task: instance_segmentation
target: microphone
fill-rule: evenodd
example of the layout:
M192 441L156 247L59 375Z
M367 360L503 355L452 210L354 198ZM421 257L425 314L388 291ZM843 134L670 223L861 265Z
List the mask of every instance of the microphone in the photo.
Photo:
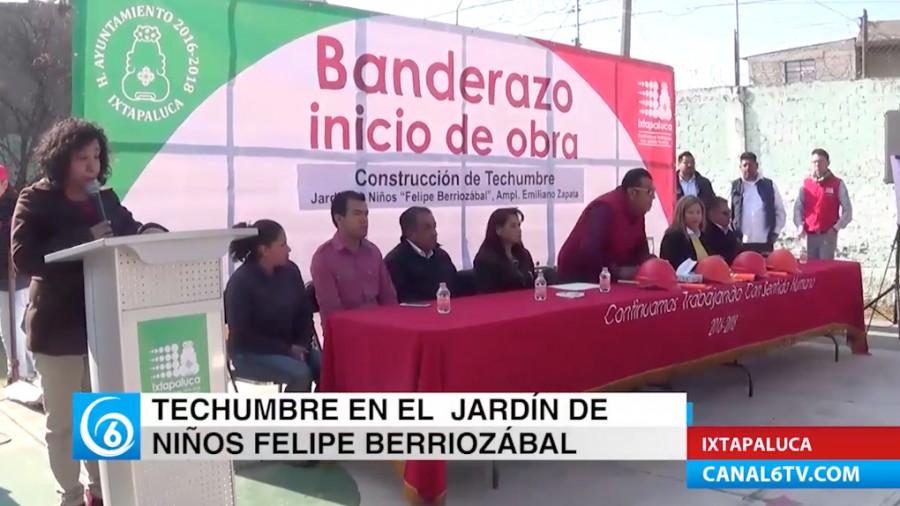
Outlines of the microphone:
M100 195L101 187L98 181L94 180L87 184L86 189L88 193L93 200L99 211L102 221L107 221L105 210Z

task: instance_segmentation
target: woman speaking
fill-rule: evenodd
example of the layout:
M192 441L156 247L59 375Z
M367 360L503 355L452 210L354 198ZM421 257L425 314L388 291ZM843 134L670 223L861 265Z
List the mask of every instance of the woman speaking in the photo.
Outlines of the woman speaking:
M62 494L61 504L65 506L102 506L99 468L97 462L85 462L90 482L87 497L80 481L81 464L72 459L73 418L72 405L74 392L91 392L87 345L85 283L81 261L45 264L45 255L104 237L131 235L144 231L161 231L158 225L141 227L111 189L100 189L99 198L90 196L89 186L105 183L110 174L108 143L104 132L96 125L77 119L65 119L52 127L41 139L35 153L43 178L21 192L13 215L11 244L13 263L18 273L31 277L25 321L28 345L41 378L46 418L46 437L50 466Z

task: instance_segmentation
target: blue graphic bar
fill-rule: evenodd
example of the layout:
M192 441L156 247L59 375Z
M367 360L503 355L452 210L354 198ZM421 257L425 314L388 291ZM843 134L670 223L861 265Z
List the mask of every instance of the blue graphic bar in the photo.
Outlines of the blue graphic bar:
M900 461L858 461L687 461L686 474L687 488L754 489L760 488L773 489L891 489L900 488Z
M687 427L691 427L693 424L693 403L689 402L688 401L686 409L687 419L686 423Z

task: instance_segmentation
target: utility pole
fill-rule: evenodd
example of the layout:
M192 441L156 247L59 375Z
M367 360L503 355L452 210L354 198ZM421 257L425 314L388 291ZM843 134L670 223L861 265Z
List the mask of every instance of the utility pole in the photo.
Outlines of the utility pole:
M741 87L740 58L740 21L739 6L740 0L735 0L734 4L735 10L734 46L734 87Z
M455 10L455 25L459 26L459 13L463 3L466 0L459 0L458 4Z
M632 13L632 0L623 0L623 11L621 23L621 56L630 57L631 37Z
M580 0L576 0L575 4L576 26L576 37L574 43L575 47L581 47L581 41L580 32L581 28L580 15Z
M867 55L869 43L868 20L868 14L866 9L864 9L861 20L861 39L860 43L861 65L861 79L867 79Z

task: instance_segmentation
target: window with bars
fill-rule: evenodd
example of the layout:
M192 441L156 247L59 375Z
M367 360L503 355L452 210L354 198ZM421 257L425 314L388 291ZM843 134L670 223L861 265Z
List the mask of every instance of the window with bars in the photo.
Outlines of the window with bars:
M803 60L788 61L784 63L785 79L785 83L788 84L800 82L807 82L816 80L816 64L814 59L805 59Z

